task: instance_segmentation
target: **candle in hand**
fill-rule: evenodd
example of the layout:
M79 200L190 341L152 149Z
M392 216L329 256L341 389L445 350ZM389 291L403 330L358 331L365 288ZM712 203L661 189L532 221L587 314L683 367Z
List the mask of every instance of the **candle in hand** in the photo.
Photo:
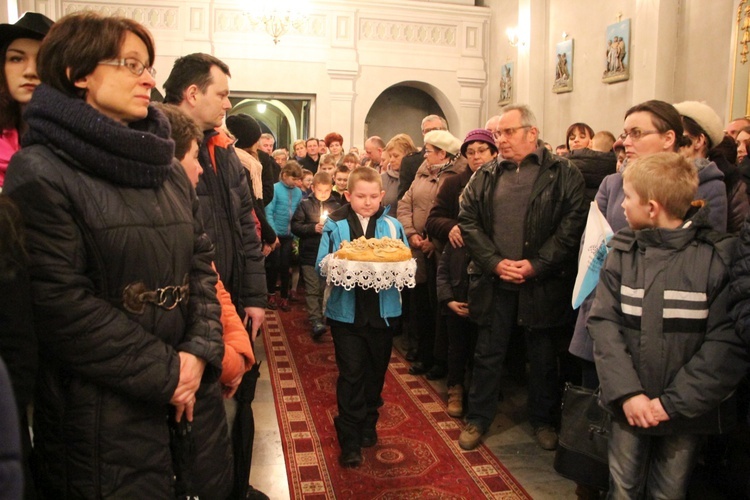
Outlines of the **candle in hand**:
M322 214L321 213L320 222L321 224L325 222L328 216L328 211L326 210L324 210Z

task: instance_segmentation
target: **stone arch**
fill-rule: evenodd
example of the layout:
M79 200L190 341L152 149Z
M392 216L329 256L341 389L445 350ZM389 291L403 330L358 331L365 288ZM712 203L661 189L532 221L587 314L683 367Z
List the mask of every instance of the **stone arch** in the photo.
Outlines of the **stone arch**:
M403 132L409 134L418 146L421 146L421 136L420 123L422 118L427 114L438 114L444 116L450 128L456 130L460 128L458 113L448 96L439 88L427 82L412 80L403 80L389 85L376 94L370 95L364 119L365 123L364 132L365 136L380 135L386 142L393 134ZM383 101L390 96L398 96L399 93L413 97L420 102L414 102L405 108L393 108L392 111L397 119L393 120L390 128L377 124L373 129L367 121L372 121L378 112L383 112L375 108L383 105Z

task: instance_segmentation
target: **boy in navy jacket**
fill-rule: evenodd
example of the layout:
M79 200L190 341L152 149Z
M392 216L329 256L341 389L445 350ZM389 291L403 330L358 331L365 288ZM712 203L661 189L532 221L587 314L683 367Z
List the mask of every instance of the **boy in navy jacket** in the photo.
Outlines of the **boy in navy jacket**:
M376 424L379 416L378 409L382 404L381 394L392 348L392 321L401 316L400 291L394 287L379 292L358 287L348 290L341 286L334 286L327 301L325 313L331 327L339 376L337 382L338 415L335 419L336 434L342 451L339 460L343 467L356 467L362 463L361 447L373 447L377 443ZM330 214L325 224L316 262L316 268L325 256L338 250L342 241L350 241L362 236L369 238L391 237L400 239L408 246L404 230L398 220L387 215L387 210L381 207L381 201L385 193L382 189L382 180L378 172L369 167L359 167L351 173L345 195L349 204Z

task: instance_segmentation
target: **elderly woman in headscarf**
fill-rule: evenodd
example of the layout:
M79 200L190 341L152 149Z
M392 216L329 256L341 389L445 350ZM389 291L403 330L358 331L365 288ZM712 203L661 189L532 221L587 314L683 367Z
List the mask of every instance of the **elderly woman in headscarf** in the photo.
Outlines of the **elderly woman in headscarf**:
M410 293L410 317L413 321L409 326L409 335L417 344L416 362L410 367L409 372L414 375L426 374L435 364L436 294L436 268L437 258L442 248L437 249L435 240L425 232L425 222L434 204L440 184L445 178L456 174L461 141L445 130L434 130L424 135L424 152L425 162L419 169L409 189L398 204L397 217L404 227L413 254L417 261L416 286ZM445 366L438 366L442 371L444 376Z

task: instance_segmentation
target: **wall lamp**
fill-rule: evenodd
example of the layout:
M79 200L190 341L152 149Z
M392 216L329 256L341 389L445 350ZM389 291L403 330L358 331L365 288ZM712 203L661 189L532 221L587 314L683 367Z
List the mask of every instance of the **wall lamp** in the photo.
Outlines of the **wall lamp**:
M519 38L518 29L517 27L509 27L506 31L506 36L507 34L509 44L513 47L525 46L525 41Z

